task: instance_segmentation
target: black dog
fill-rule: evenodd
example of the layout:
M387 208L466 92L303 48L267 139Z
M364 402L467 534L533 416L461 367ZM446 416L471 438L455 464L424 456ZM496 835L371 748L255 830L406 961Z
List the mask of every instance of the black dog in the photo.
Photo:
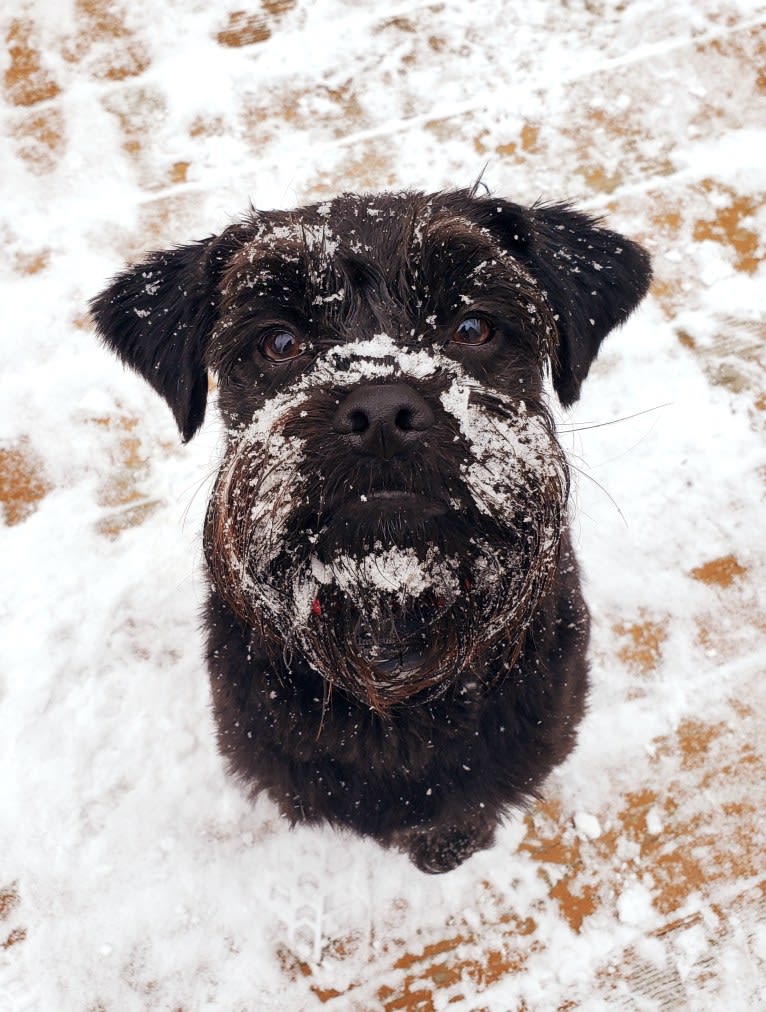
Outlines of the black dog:
M291 820L337 824L405 850L422 870L443 873L490 843L504 811L536 795L543 778L571 751L585 704L589 622L567 533L568 471L542 391L547 369L562 405L574 403L605 334L625 320L646 292L651 273L644 250L565 204L530 208L458 190L439 194L349 195L289 212L255 212L208 240L154 254L119 276L91 305L103 339L168 401L186 441L203 423L210 369L216 374L228 442L206 520L205 549L211 580L206 616L208 659L220 747L232 770L256 791L264 788Z

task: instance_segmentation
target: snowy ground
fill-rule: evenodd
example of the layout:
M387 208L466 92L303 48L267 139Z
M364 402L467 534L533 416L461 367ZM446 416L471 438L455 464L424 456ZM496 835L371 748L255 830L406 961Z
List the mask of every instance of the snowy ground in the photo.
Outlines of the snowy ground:
M764 588L766 221L766 5L755 0L640 0L624 5L591 0L403 3L286 0L240 3L11 0L0 17L5 47L0 60L3 328L0 350L0 559L0 1010L126 1010L491 1009L766 1009L766 602ZM247 205L288 206L348 189L468 185L485 166L489 187L515 200L573 198L648 245L655 258L656 282L644 309L609 341L574 412L561 421L578 479L576 530L595 622L592 702L575 755L549 780L547 802L507 825L497 845L446 877L423 877L404 858L331 831L288 830L265 799L252 808L225 775L215 752L197 620L201 600L200 525L220 433L212 419L192 445L180 447L167 407L96 344L86 313L86 301L127 258L219 229Z

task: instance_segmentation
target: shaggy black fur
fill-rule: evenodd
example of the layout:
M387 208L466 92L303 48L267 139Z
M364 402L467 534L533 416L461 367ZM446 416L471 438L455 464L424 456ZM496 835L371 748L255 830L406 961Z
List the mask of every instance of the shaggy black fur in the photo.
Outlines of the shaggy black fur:
M205 547L211 580L206 616L208 661L220 747L232 770L256 792L265 788L292 821L331 822L405 850L423 871L446 872L492 842L496 825L508 809L536 795L544 778L573 748L587 692L588 617L567 532L568 471L545 404L542 381L548 368L561 404L572 405L606 334L628 317L647 289L651 270L644 250L567 205L523 207L463 190L438 194L401 193L344 197L288 212L255 212L208 240L155 254L119 276L91 305L101 337L169 402L185 441L203 424L210 370L215 372L227 435L225 457L207 516ZM383 565L415 565L423 586L412 587L396 570L384 586L368 564Z

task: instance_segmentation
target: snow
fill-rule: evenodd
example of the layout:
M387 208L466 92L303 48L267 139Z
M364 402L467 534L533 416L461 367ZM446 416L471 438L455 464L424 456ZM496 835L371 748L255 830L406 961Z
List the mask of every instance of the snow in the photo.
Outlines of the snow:
M653 920L654 914L651 891L642 882L636 882L628 886L617 899L617 914L619 919L623 924L634 925L645 925Z
M598 839L602 831L598 818L590 813L584 812L576 812L574 816L574 824L577 831L580 835L590 839Z
M457 592L455 571L458 563L448 559L440 560L433 551L428 553L422 562L412 548L402 549L396 546L385 548L378 543L376 553L370 553L359 559L342 554L333 558L331 567L311 556L311 572L320 584L337 581L339 587L351 595L358 581L362 580L374 587L392 593L400 602L409 597L419 597L428 589L434 587L440 590L451 589L453 594Z
M407 974L435 1008L551 1009L570 999L586 1009L662 1007L643 985L651 968L677 1007L764 1008L765 918L758 891L763 875L763 725L766 652L763 517L763 331L766 308L762 49L766 7L760 0L638 0L628 5L475 2L431 4L338 0L260 5L126 2L82 4L16 0L3 11L0 168L6 189L0 220L4 321L0 352L0 496L7 504L0 542L0 1009L251 1009L377 1008L401 995ZM573 528L594 620L591 703L575 754L549 779L545 804L508 822L494 847L445 877L424 877L401 855L329 829L288 829L267 799L250 802L217 757L198 619L204 596L200 534L223 435L213 412L191 445L181 446L167 406L99 346L85 317L87 302L128 259L221 230L251 202L262 209L326 200L345 190L470 186L482 170L492 192L519 201L571 199L649 245L660 281L640 312L608 340L572 413L559 412L559 431L575 473ZM393 342L382 334L354 360L360 376L384 375ZM245 6L270 37L236 46L219 41ZM416 350L396 353L397 368L427 377L433 361ZM705 580L694 572L732 557L731 576ZM23 517L13 517L9 482L30 500ZM663 936L660 925L680 920L686 925ZM501 961L506 973L473 973Z

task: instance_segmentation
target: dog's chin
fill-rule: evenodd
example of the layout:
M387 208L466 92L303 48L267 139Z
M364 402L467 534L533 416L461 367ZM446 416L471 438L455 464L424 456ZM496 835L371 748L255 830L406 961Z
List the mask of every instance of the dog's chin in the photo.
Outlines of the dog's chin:
M373 625L359 623L353 639L355 651L374 671L379 683L395 683L401 679L412 679L426 665L429 648L434 646L429 641L429 628L421 607L419 611L401 612L391 618L383 625L377 628Z
M457 644L448 631L450 606L439 596L429 591L416 598L401 603L392 595L367 591L352 602L345 593L336 615L324 613L315 624L308 642L307 656L328 681L343 688L359 699L365 705L386 714L393 705L441 694L459 674L463 664L458 663ZM334 656L335 664L327 663Z

